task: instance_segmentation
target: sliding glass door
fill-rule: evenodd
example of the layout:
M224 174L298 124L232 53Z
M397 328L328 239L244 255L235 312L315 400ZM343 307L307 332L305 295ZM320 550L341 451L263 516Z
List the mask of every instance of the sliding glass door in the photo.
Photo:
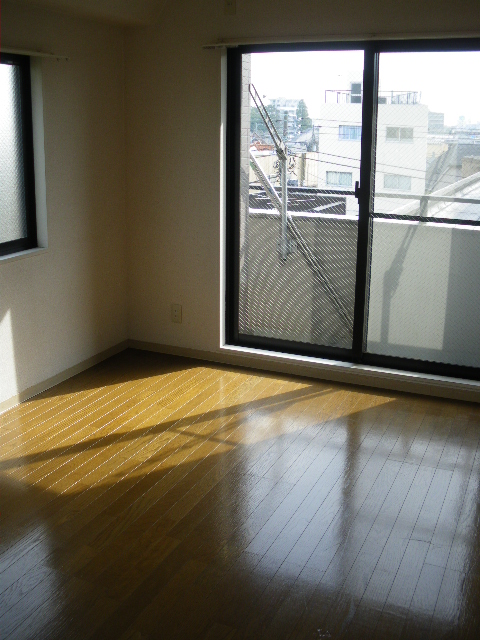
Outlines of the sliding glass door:
M380 43L314 46L242 47L228 52L228 196L227 341L236 344L403 368L477 377L480 365L480 92L475 78L480 66L477 42Z
M244 340L251 338L274 340L287 345L298 343L348 350L352 349L357 245L359 211L353 188L360 175L362 116L362 95L364 52L360 50L246 53L241 56L241 72L239 228L238 336Z
M477 78L480 67L480 51L427 52L382 52L379 56L379 81L374 182L370 231L371 259L368 290L369 298L366 349L368 353L422 361L480 367L480 90Z

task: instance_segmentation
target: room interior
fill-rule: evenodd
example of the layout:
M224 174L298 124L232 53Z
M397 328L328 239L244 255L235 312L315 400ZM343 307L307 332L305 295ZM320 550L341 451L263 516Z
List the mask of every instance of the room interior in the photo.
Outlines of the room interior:
M43 119L46 229L39 249L0 259L0 424L2 468L0 535L0 627L4 638L204 638L425 637L477 637L479 626L479 581L478 494L480 479L479 382L399 372L224 346L226 57L223 42L274 42L299 40L479 36L480 16L476 0L404 2L266 1L224 1L114 0L2 0L0 11L0 50L31 51L41 70ZM83 463L94 473L97 453L116 460L85 480ZM166 433L168 442L158 460L143 458L144 444L150 456ZM111 401L116 405L119 431L109 433ZM171 322L171 304L182 305L182 323ZM102 430L98 438L87 428L96 418ZM72 427L64 444L60 434L64 420ZM119 418L123 401L133 422ZM154 499L141 497L161 486ZM82 423L74 418L78 402Z

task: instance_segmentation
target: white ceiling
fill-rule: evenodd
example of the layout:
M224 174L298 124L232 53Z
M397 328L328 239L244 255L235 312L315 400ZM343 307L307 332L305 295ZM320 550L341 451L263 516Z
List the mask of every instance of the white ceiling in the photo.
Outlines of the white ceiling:
M142 25L155 24L160 18L162 11L168 0L10 0L11 3L41 6L49 9L66 13L86 16L106 21L130 25Z

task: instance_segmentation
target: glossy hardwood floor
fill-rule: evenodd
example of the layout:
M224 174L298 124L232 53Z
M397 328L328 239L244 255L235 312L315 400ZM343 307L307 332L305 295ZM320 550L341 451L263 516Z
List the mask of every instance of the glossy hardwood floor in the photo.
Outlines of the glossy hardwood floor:
M0 416L0 638L130 640L184 638L216 639L423 638L480 638L480 406L284 377L129 350Z

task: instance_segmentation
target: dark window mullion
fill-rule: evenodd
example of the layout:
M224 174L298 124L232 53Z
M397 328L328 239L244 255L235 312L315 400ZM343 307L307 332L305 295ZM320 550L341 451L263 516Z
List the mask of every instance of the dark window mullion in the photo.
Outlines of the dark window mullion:
M378 62L379 56L375 46L372 42L366 45L365 50L362 115L361 161L360 170L359 213L357 249L357 257L354 313L353 342L352 348L354 361L359 362L363 354L366 329L366 318L368 290L367 292L369 264L369 234L370 212L373 207L373 180L375 161L375 146L378 88Z
M30 59L24 56L22 59L21 87L22 119L23 134L22 136L24 159L25 195L27 234L29 248L37 246L36 210L35 193L34 158L33 137L33 120L32 107L31 84Z
M225 323L225 336L227 344L238 344L239 292L239 278L240 262L239 257L240 235L239 229L240 221L239 199L240 187L240 141L241 119L241 51L237 48L227 50L227 104L226 159L227 168L226 175L226 206L227 210L226 223L226 249L227 259L226 264Z

